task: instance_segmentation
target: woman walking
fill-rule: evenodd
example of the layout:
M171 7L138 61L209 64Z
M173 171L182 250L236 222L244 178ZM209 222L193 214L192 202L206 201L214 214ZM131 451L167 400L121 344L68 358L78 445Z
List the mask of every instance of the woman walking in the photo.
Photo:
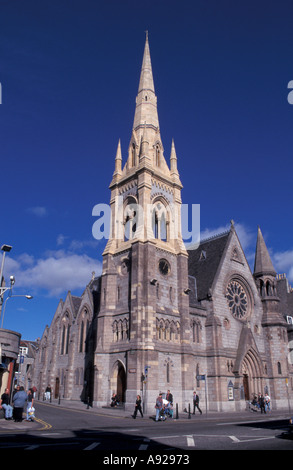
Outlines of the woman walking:
M137 397L135 407L134 414L132 416L135 420L136 418L137 412L139 411L141 415L142 419L143 418L143 414L141 406L141 399L140 395L137 395Z

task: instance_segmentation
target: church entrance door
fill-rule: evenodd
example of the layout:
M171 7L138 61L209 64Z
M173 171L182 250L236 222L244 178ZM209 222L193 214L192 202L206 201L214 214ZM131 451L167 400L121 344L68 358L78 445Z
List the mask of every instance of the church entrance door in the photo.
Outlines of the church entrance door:
M118 362L117 386L117 394L121 401L121 402L125 402L126 382L126 377L125 370L122 364Z
M249 375L245 374L243 376L243 382L244 394L245 400L247 400L248 401L250 396L249 391L249 383L248 376Z

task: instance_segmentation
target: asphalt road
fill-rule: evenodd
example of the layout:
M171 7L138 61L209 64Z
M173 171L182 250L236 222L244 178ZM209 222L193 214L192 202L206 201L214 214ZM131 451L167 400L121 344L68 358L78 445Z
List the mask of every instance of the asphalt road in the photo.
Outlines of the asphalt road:
M6 428L2 426L0 430L0 452L9 451L61 451L92 451L101 464L125 464L131 467L141 464L184 464L183 459L185 455L189 460L184 463L189 463L200 455L195 451L244 450L293 450L293 433L288 433L288 418L284 415L244 415L226 416L222 414L216 417L196 414L189 419L184 415L184 419L175 420L169 419L164 422L155 422L153 417L138 417L134 421L129 414L115 415L106 411L102 413L94 409L70 409L60 406L54 406L39 401L36 405L36 421L32 423L17 423L17 427L7 422ZM135 455L144 456L135 462L129 460L129 462L113 461L116 457L118 460L122 456L130 458ZM145 462L146 456L154 461ZM166 462L162 461L164 454Z

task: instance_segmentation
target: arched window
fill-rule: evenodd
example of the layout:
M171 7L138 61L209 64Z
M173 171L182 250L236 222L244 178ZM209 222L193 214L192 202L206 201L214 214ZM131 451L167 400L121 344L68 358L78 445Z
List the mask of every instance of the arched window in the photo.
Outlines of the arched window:
M61 355L65 354L64 353L65 337L66 333L66 329L65 325L63 325L62 330L61 346Z
M156 166L158 166L159 168L160 164L160 148L159 144L156 145L155 160Z
M75 371L75 385L79 385L79 370L78 367Z
M134 197L129 197L124 205L124 241L130 240L134 238L137 226L137 205L136 201Z
M166 206L161 202L159 201L154 204L152 212L152 226L153 234L155 239L159 239L163 241L168 241L168 215Z
M66 343L66 349L65 354L68 354L69 349L70 333L70 328L71 328L69 324L67 327Z
M79 352L83 352L84 338L84 321L81 322L80 331L80 337L79 348Z
M136 156L135 145L133 142L131 152L131 166L134 167L136 163Z

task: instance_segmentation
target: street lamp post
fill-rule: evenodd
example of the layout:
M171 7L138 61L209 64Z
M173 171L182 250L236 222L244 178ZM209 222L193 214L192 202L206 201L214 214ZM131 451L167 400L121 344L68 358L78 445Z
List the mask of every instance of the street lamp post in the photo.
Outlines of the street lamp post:
M5 309L7 300L12 297L27 297L25 298L30 299L34 298L30 295L25 294L19 295L12 295L12 288L15 282L15 280L14 276L10 276L10 285L9 287L5 287L5 283L3 274L4 272L4 267L5 257L6 253L11 251L12 247L12 246L5 244L1 246L1 251L3 251L1 267L0 274L0 320L2 315L1 330L3 327L3 325ZM4 305L3 312L2 314L2 310L4 295L6 291L10 291L7 298L6 299Z
M12 280L10 277L11 281L11 286L9 287L5 287L4 276L3 278L4 267L5 257L6 253L11 251L12 247L9 245L4 244L4 245L1 246L1 251L3 251L1 267L0 274L0 318L1 316L3 302L3 298L4 294L7 290L11 289L12 285ZM14 277L13 280L14 282Z

